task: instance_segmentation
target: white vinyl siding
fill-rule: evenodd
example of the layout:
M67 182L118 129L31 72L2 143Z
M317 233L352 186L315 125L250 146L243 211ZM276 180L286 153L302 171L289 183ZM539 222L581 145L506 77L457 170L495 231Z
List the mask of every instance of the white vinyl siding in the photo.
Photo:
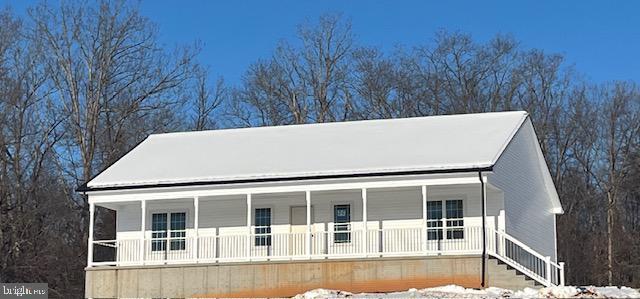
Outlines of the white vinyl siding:
M544 171L539 162L538 143L531 121L527 120L516 134L498 161L494 169L493 174L489 176L489 182L504 191L504 197L506 216L506 232L515 237L535 250L556 260L555 236L553 203L544 180Z
M419 187L402 187L404 188L369 189L367 193L368 211L368 229L419 227L422 223L422 195ZM221 196L219 197L201 197L199 201L199 235L234 235L247 233L246 221L247 211L245 196ZM312 231L325 231L333 227L335 205L346 204L350 205L351 219L351 230L359 230L363 229L362 218L362 199L361 190L332 191L312 192L311 198L312 212ZM255 208L271 208L271 233L289 233L291 229L290 215L292 206L306 206L305 194L300 192L290 193L252 195L252 224L253 226ZM481 226L480 184L473 185L435 186L428 188L428 200L462 200L466 226ZM187 212L187 237L193 237L193 200L181 199L179 200L169 200L147 201L147 210L146 221L147 237L151 238L151 219L153 213L164 212ZM139 203L117 205L117 230L118 238L139 238L140 234L141 209ZM502 192L495 190L488 190L487 210L488 220L488 227L496 227L496 217L503 208Z

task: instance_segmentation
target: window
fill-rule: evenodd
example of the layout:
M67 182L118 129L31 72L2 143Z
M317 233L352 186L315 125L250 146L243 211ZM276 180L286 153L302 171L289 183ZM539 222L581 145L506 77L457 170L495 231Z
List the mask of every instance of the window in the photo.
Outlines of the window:
M427 201L427 240L443 240L443 223L442 219L444 214L446 221L446 239L464 239L463 200L448 200L444 201Z
M167 250L167 238L169 235L169 250L185 250L186 246L186 213L182 212L177 213L156 213L152 214L152 234L151 251L163 251ZM167 222L169 218L171 222Z
M442 205L442 201L427 201L427 240L437 240L442 239Z
M463 225L464 227L463 212L463 204L462 200L447 200L446 205L447 231L447 239L464 239L464 232Z
M162 213L160 214L152 214L152 241L151 245L152 247L152 251L162 251L166 250L167 224L167 213Z
M254 215L255 233L255 246L271 246L271 208L257 208Z
M170 236L171 236L170 247L171 250L185 250L186 242L186 213L171 213Z
M351 217L350 205L334 205L334 230L337 233L334 233L334 243L350 243L351 241L350 225ZM346 231L344 232L338 232L340 231Z

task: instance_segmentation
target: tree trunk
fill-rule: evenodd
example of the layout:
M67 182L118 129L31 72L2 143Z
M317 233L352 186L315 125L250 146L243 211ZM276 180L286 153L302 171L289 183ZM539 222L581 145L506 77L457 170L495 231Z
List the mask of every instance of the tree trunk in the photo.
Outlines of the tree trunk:
M612 192L608 190L607 195L608 200L607 211L607 271L607 278L608 284L610 287L613 283L613 232L614 207L613 196Z

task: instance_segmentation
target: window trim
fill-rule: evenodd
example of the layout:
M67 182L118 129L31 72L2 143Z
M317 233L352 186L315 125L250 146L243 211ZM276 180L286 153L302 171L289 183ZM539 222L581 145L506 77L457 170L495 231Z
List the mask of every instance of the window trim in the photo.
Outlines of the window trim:
M459 228L459 226L450 226L445 223L441 223L443 218L447 221L456 221L454 220L447 220L450 219L446 217L447 209L447 201L461 201L462 205L462 218L450 218L455 219L462 220L463 224L462 228L464 228L464 224L467 213L467 200L466 196L438 196L427 200L427 202L441 202L441 212L442 218L438 219L426 219L427 223L432 222L440 223L440 226L434 227L428 227L428 223L427 226L427 241L457 240L464 240L465 236L464 229L462 229L462 238L447 238L447 236L452 236L454 231L460 231L458 230L454 230L455 228ZM434 233L432 232L437 232L438 234L437 238L429 238L429 233ZM446 224L446 230L443 229ZM428 210L427 213L428 216Z
M185 251L187 247L186 245L187 241L186 242L187 236L187 224L188 222L187 217L187 213L185 212L169 212L168 215L169 216L168 221L168 225L169 229L168 233L169 239L169 250L172 251ZM174 214L181 214L179 213L184 213L184 230L171 230L171 216ZM175 241L182 241L184 245L184 250L183 248L177 249L172 249L173 243ZM184 232L184 237L171 237L171 232ZM176 243L179 244L181 243Z
M267 247L271 247L273 243L273 230L275 215L275 209L273 205L268 205L262 204L260 205L253 205L251 211L251 224L250 232L253 236L253 242L252 247L261 248ZM260 236L256 235L256 209L270 209L270 220L269 231L268 235L264 235ZM258 238L265 238L266 241L264 245L257 242Z
M160 213L151 213L151 226L150 224L151 232L150 244L151 246L151 252L163 252L167 251L167 244L169 233L169 222L170 222L169 218L170 213L158 212ZM165 230L154 230L153 226L154 220L153 222L154 215L165 215ZM154 238L155 233L164 233L164 237L160 238Z
M443 239L443 233L442 229L443 225L442 221L442 217L445 211L444 212L443 204L444 200L428 200L426 209L427 211L426 227L427 233L426 237L428 241L435 241ZM440 203L440 218L436 219L433 218L429 219L429 203L433 202ZM435 226L429 226L430 223L435 223ZM429 237L435 233L435 238Z
M145 239L149 239L153 245L154 238L153 237L153 214L166 214L167 218L166 237L160 239L164 239L166 245L164 250L151 250L152 253L169 252L175 252L186 251L187 249L186 241L189 236L190 211L182 208L167 209L159 208L153 209L147 209L146 227L149 233L145 232ZM182 238L172 238L178 240L184 240L185 244L184 249L170 249L171 245L171 232L173 231L170 229L171 225L171 213L185 213L185 230L173 230L175 232L179 232L184 231L186 237ZM151 248L153 249L152 245Z
M464 200L460 199L445 199L444 202L444 215L447 222L446 238L448 240L464 240L465 238L464 228L465 210L464 208L465 206ZM462 217L456 218L448 218L446 214L447 212L447 203L453 201L460 201L462 207L461 211L462 213ZM448 223L454 221L458 222L458 221L462 222L462 226L457 225L453 226L448 225ZM461 237L455 237L454 233L461 233Z

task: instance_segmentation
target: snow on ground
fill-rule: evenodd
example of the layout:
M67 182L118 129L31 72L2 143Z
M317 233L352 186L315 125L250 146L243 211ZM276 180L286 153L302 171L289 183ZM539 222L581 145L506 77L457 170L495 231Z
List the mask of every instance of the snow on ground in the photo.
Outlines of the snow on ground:
M640 291L627 287L593 287L595 286L581 287L568 286L560 287L553 287L537 289L527 288L523 290L515 291L492 287L483 290L471 289L467 289L463 287L454 285L423 289L411 289L402 292L382 293L367 293L353 294L349 292L336 290L316 289L293 297L297 299L347 298L345 297L362 298L640 298Z

